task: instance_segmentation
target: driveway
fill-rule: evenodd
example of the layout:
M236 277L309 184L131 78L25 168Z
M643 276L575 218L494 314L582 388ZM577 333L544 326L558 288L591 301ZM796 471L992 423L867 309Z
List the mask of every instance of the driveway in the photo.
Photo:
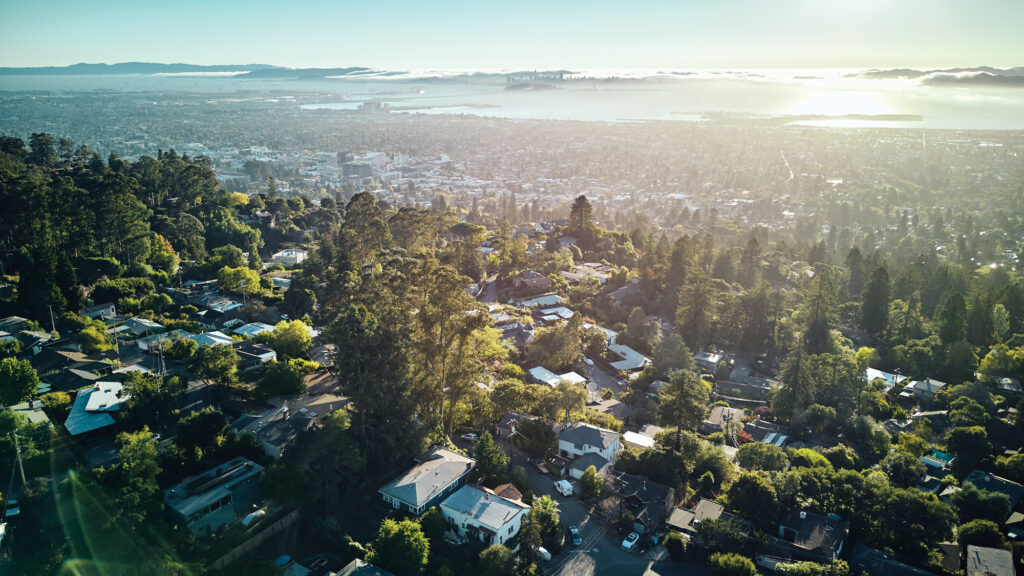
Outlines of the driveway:
M707 567L692 563L679 563L668 560L664 547L658 546L644 553L624 551L621 547L621 534L601 517L590 513L589 509L577 496L565 497L555 491L553 486L554 478L538 471L536 467L526 461L526 456L516 451L511 457L513 465L521 465L527 470L527 477L535 496L549 495L558 503L561 520L565 527L575 525L579 528L583 542L581 546L574 548L569 540L560 554L540 566L544 575L575 576L689 575L704 576L709 574ZM579 481L571 480L575 486Z

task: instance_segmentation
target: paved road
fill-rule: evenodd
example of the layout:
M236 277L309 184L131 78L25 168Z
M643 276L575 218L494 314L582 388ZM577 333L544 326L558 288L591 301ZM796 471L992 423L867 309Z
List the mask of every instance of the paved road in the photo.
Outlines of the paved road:
M611 389L617 399L623 388L619 385L619 381L617 377L607 372L597 365L588 367L589 376L587 385L588 389L592 391L604 388Z
M583 544L579 547L573 547L568 537L563 551L541 567L545 575L569 576L663 576L682 575L705 576L709 573L706 567L691 563L679 563L668 560L664 548L659 546L644 553L624 551L621 546L622 535L599 516L591 514L588 508L577 496L565 497L554 490L552 477L539 472L536 467L527 462L525 456L517 452L512 455L512 464L525 466L527 477L536 496L549 495L558 503L562 522L567 527L573 525L579 527Z
M479 302L490 303L497 302L497 296L498 294L496 282L498 277L497 274L486 280L483 289L478 297Z

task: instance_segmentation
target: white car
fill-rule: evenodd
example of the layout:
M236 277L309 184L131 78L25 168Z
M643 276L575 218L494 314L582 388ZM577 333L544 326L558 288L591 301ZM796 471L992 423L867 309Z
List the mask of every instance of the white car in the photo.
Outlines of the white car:
M461 435L460 438L464 440L472 442L476 442L479 438L477 434L475 433L469 432L471 433L466 433Z
M626 550L631 550L635 546L639 539L639 535L635 532L631 532L622 542L622 548Z
M554 482L554 486L557 492L565 496L573 496L573 485L566 480L562 479Z

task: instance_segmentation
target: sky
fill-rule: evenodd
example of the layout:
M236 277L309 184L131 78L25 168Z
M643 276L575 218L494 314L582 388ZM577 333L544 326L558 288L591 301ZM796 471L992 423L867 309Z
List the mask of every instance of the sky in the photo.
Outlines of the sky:
M108 0L93 3L79 0L0 0L0 67L63 66L81 62L181 62L195 64L237 64L260 63L294 67L360 66L405 69L464 69L645 68L649 69L752 68L934 68L987 65L999 67L1024 66L1024 0L592 0L588 1L420 0L178 0L167 2Z

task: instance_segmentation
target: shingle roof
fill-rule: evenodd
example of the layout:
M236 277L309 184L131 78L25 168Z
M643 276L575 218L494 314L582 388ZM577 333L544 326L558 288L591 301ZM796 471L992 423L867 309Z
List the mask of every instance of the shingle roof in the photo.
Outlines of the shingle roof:
M967 576L1011 576L1015 574L1012 554L1007 550L969 545L967 549Z
M573 469L584 471L590 466L594 466L598 472L607 465L608 461L598 454L593 452L591 453L585 454L577 458L572 462L571 467Z
M848 523L833 517L828 517L812 512L797 510L791 510L780 523L780 527L784 527L793 531L795 535L792 545L813 554L818 554L824 557L832 557L845 539L849 529Z
M1002 493L1009 497L1011 508L1015 508L1020 501L1024 498L1024 485L1003 478L980 470L974 470L962 481L965 483L969 482L973 484L979 489Z
M612 446L617 442L618 434L612 431L603 429L589 424L581 423L576 423L571 427L563 431L559 435L559 440L572 443L576 447L581 448L585 445L596 447L603 449Z
M397 499L413 507L420 507L471 470L476 461L441 447L428 454L428 459L413 467L381 488L379 492Z

